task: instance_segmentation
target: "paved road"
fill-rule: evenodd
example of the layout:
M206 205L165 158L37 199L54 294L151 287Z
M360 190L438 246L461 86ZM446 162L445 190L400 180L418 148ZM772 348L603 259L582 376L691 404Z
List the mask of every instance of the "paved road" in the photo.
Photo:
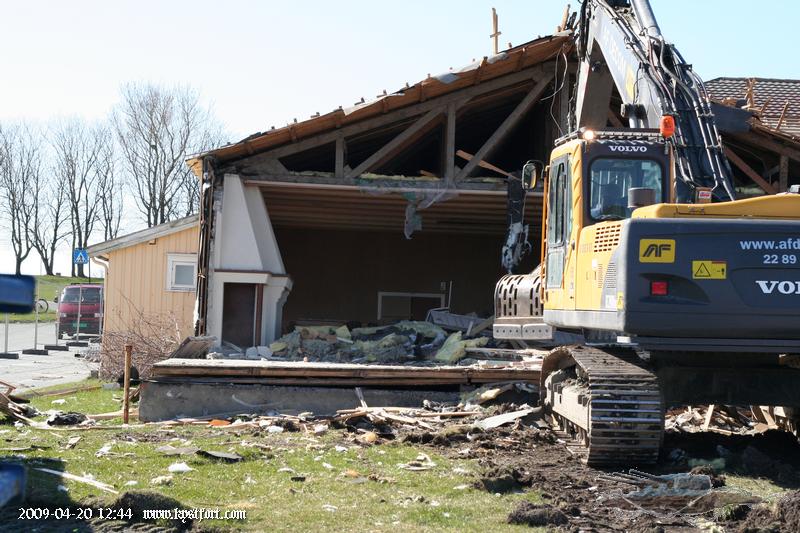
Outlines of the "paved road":
M13 384L20 388L42 387L83 380L89 377L91 370L97 368L97 363L88 363L82 358L74 355L86 348L72 348L71 351L63 352L54 351L45 356L20 354L18 360L0 359L0 380ZM34 324L9 324L8 351L15 352L34 347ZM38 326L38 349L44 344L51 344L55 342L55 327L53 323L45 323ZM0 352L5 348L5 325L0 321Z

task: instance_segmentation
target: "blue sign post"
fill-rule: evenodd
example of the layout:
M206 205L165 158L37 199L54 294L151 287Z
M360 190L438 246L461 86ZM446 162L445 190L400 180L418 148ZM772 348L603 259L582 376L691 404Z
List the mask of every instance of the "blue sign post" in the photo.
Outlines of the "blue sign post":
M73 249L73 264L89 264L89 259L87 249Z
M74 335L75 340L67 343L67 346L73 346L84 347L89 344L80 340L80 326L82 318L81 310L82 296L82 285L78 285L78 310L75 337ZM73 263L80 265L89 265L89 281L91 281L91 263L90 263L87 249L82 248L73 249Z

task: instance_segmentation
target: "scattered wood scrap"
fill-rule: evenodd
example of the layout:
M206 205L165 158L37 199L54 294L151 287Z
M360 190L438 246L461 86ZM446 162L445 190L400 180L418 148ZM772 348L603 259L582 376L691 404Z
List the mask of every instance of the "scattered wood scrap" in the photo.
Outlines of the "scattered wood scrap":
M692 433L708 431L726 435L750 435L763 432L769 429L774 429L778 427L774 422L768 423L767 418L760 419L751 411L731 406L710 404L712 405L698 405L667 411L665 419L665 430L675 432ZM763 413L759 410L759 414Z
M87 477L74 475L66 472L54 470L47 468L37 467L33 469L65 479L87 484L104 491L114 494L120 494L110 485Z
M497 415L478 421L475 425L485 430L495 428L512 422L518 419L523 418L535 412L536 408L528 408L512 412Z

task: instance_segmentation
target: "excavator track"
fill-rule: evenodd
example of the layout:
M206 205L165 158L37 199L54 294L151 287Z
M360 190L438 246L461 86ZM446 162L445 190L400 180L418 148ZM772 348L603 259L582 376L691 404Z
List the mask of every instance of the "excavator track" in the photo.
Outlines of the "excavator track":
M544 404L564 432L582 446L582 460L591 465L630 463L652 463L657 460L663 435L664 421L663 403L656 376L631 352L607 350L584 346L565 346L554 349L544 360L542 373Z

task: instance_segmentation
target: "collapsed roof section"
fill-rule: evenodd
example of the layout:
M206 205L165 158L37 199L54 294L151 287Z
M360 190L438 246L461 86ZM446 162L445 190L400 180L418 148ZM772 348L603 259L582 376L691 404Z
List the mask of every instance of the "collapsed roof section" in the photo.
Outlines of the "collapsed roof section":
M706 86L712 98L728 105L751 110L762 125L776 132L795 138L800 142L800 80L760 78L744 78L720 77L706 82Z
M789 186L800 183L800 80L787 80L760 78L717 78L706 82L706 87L713 101L717 125L723 137L726 154L732 166L740 176L739 183L754 183L755 187L746 185L739 191L741 196L751 196L765 193L770 194L787 191Z

